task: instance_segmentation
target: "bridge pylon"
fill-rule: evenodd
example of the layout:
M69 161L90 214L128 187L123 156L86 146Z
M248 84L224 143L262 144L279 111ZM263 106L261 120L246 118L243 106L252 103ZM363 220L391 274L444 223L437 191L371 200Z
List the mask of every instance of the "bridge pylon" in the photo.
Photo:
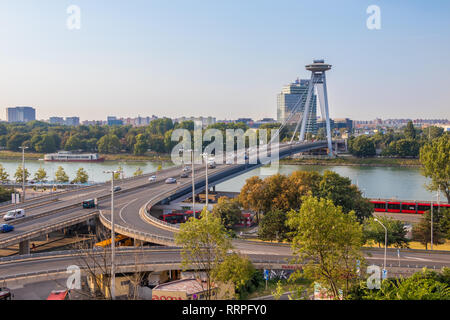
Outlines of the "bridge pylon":
M329 156L333 156L333 151L330 120L326 79L325 71L331 70L332 66L328 64L326 64L324 60L314 60L312 64L306 65L306 69L312 73L311 78L309 82L306 100L304 110L297 123L291 142L291 144L301 124L299 141L304 141L305 139L306 128L308 120L308 116L312 103L312 99L315 89L317 90L321 111L322 118L326 118L326 127L329 155Z

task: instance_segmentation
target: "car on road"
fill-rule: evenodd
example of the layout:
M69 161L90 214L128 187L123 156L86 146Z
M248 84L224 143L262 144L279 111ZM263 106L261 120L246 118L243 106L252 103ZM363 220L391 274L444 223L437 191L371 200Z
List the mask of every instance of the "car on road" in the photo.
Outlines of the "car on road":
M183 168L183 172L190 172L191 170L191 168L187 166Z
M88 199L90 200L86 200L82 202L82 205L84 209L86 209L95 208L96 204L94 199Z
M187 172L183 172L180 177L183 178L188 178L189 176Z
M123 189L119 186L115 186L117 187L114 187L114 192L117 192L122 190Z
M7 224L1 224L0 227L0 232L2 233L6 233L14 231L14 226Z
M215 161L210 161L208 164L208 168L211 169L215 169L216 168L216 164Z
M165 180L165 183L168 184L174 184L178 181L174 178L169 178Z
M149 177L148 181L151 182L152 182L156 181L157 177L154 175L150 177Z
M25 210L23 209L15 209L17 210L12 210L7 212L7 214L3 217L4 221L9 221L25 217Z
M12 296L10 289L5 287L1 287L3 288L0 288L0 300L11 300Z

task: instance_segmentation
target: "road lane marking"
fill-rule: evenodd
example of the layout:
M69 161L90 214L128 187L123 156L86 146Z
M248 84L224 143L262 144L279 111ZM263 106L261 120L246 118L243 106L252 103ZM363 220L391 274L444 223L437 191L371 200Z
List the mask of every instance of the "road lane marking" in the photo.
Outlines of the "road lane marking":
M128 223L123 219L122 215L122 211L128 206L140 198L137 198L131 201L121 208L120 213L119 211L119 215L122 221L126 223Z

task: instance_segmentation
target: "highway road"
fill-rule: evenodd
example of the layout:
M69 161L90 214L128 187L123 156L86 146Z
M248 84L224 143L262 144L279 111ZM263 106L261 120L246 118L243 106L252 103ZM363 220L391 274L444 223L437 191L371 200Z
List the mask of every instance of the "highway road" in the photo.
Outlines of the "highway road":
M145 241L165 245L173 245L174 233L177 229L149 216L144 210L166 199L173 200L191 192L191 178L180 179L181 167L176 167L158 172L158 182L148 183L149 174L139 178L118 182L122 189L115 197L115 224L117 232ZM0 245L13 235L25 235L34 229L58 223L63 220L89 213L95 213L81 208L81 201L86 199L104 197L99 203L101 221L108 227L111 218L109 196L109 183L89 189L81 189L77 192L70 192L60 197L58 201L38 206L27 211L27 216L38 217L30 221L18 221L15 225L16 229L13 233L0 235ZM0 260L0 277L10 277L17 274L65 268L69 265L79 263L79 258L67 253L38 259L18 260ZM443 266L450 266L450 255L417 251L401 251L401 257L397 257L397 251L389 251L387 264L394 266L400 262L401 266L441 268ZM232 243L237 250L247 255L255 261L264 260L264 263L278 262L291 256L290 247L274 244L265 244L241 240L237 240ZM143 249L146 255L142 255L142 264L148 268L156 265L160 266L167 262L169 267L178 264L180 259L178 249L163 248L158 250ZM254 168L260 165L234 164L232 165L219 165L214 169L208 170L211 185ZM118 263L125 267L135 266L136 252L119 253ZM383 250L366 251L366 258L371 263L382 264L383 256ZM204 165L196 165L196 191L204 184ZM165 184L164 180L168 177L175 177L179 180L177 184ZM285 157L289 152L291 146L280 148L280 154Z

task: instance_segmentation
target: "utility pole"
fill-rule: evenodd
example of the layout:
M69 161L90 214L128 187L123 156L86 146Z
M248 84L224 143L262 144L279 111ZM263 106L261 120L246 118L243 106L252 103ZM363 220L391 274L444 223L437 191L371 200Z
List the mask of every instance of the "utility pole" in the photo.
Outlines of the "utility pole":
M104 171L104 173L111 173L111 286L110 291L112 300L115 300L115 239L114 218L114 175L117 173L121 173L121 171L117 171L111 170L109 171Z
M28 147L25 147L23 146L18 148L22 149L22 176L23 174L22 181L22 202L25 202L25 168L24 153L25 149L28 149Z
M205 164L206 178L206 193L205 191L206 197L206 207L208 211L209 198L208 193L209 193L208 178L208 161L209 161L208 157L208 153L203 153L202 155L205 160Z

